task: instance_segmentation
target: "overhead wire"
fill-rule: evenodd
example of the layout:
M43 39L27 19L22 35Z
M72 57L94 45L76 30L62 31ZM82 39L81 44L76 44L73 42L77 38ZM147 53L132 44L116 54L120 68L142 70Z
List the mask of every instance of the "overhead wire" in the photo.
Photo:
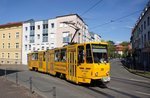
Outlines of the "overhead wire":
M92 6L84 12L80 15L82 16L85 15L87 13L92 9L102 2L104 0L100 0L97 2Z
M101 27L105 25L107 25L111 23L115 22L128 17L133 15L143 10L139 10L137 11L136 11L127 15L123 16L113 20L111 20L108 22L95 26L90 29L95 29Z

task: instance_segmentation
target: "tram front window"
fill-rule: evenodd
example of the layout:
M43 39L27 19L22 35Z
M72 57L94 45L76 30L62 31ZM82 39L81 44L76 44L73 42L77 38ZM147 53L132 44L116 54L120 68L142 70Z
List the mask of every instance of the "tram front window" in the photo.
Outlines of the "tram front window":
M104 46L105 45L93 44L92 46L92 50L94 59L94 63L107 63L108 62L107 51L107 46L106 45Z
M86 47L86 62L89 63L93 63L91 51L91 47L90 44L87 44Z

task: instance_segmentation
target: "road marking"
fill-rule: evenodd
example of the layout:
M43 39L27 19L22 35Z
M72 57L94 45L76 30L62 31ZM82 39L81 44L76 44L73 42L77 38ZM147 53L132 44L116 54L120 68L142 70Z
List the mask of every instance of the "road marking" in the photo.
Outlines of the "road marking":
M134 91L137 93L145 95L150 96L150 94L138 91Z
M128 79L130 80L140 82L150 83L149 81L143 80L132 79Z

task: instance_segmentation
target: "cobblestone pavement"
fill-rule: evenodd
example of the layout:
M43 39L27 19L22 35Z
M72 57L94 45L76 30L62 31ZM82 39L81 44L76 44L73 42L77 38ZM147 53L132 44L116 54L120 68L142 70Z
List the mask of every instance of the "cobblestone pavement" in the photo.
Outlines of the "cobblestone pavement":
M0 98L43 98L43 97L38 95L38 94L35 93L31 94L29 90L26 88L22 86L18 86L14 83L5 79L4 77L0 77Z

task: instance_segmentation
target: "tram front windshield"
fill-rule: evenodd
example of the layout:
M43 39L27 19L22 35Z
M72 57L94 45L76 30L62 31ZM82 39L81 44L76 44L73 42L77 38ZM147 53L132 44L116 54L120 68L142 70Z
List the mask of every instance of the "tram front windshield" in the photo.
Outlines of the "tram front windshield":
M95 63L107 63L108 62L107 51L107 46L105 45L96 44L92 44L92 50L93 56L94 60L93 58L94 62Z

